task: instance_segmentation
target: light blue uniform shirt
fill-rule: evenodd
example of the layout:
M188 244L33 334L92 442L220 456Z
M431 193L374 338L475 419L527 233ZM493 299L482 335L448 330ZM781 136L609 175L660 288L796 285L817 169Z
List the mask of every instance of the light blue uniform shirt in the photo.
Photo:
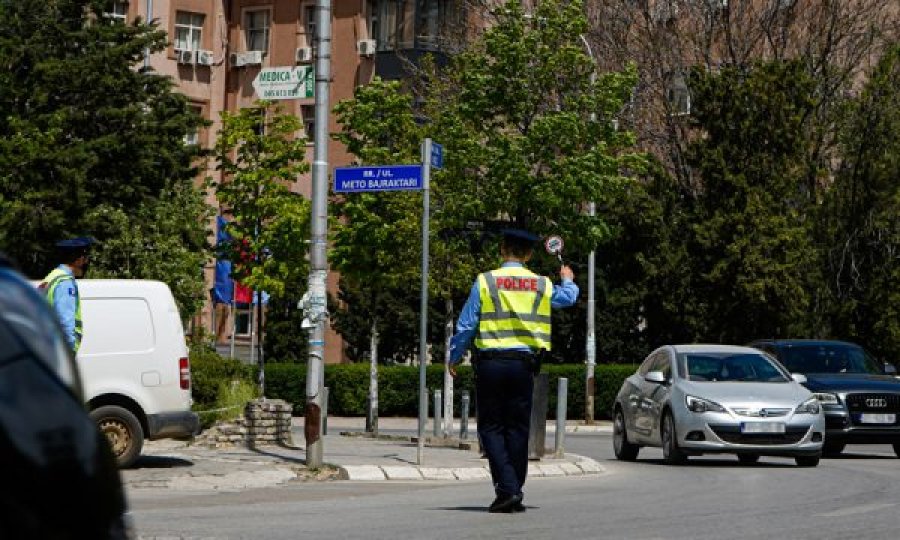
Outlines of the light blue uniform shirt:
M62 327L64 336L70 348L74 351L75 345L75 316L77 308L79 295L77 285L71 270L67 265L62 264L57 268L64 271L74 279L62 281L56 288L53 300L52 307Z
M469 297L462 310L456 326L456 334L451 338L450 351L450 363L458 363L470 345L478 329L480 320L481 302L477 279L471 289ZM551 299L551 308L565 308L573 305L577 299L579 292L579 288L572 280L563 279L560 285L553 285ZM505 268L512 267L522 267L522 263L514 262L504 262L501 267ZM502 350L530 350L529 346ZM483 349L487 350L499 350L497 349Z

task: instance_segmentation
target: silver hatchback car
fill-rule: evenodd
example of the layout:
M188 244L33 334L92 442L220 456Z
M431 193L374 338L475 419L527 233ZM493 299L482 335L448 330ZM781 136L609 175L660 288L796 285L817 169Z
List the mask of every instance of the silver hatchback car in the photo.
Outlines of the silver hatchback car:
M722 345L671 345L659 348L647 357L636 373L625 380L614 402L614 451L619 460L635 460L642 445L662 447L666 463L683 463L688 456L710 453L736 453L741 463L755 463L761 455L794 457L798 466L815 467L819 461L824 440L825 422L819 401L802 384L803 375L792 375L770 357L753 348Z

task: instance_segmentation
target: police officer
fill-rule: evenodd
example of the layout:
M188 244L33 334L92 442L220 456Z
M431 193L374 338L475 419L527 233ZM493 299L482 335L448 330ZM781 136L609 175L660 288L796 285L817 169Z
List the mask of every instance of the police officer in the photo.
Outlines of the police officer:
M47 275L38 287L44 290L47 299L60 322L67 342L73 352L77 353L81 344L83 332L80 297L75 279L83 277L89 264L89 253L91 245L95 243L95 239L88 237L79 237L60 241L56 245L60 264Z
M562 308L575 304L579 290L573 281L574 275L570 267L563 265L560 270L561 284L555 287L549 278L536 275L523 266L530 259L538 237L521 229L505 229L501 246L502 264L500 268L479 275L473 285L468 299L461 312L450 350L451 373L455 375L455 364L459 362L474 338L476 351L473 364L476 376L476 396L478 407L478 431L482 446L487 455L496 495L488 512L505 513L524 511L522 489L527 473L528 445L534 374L539 368L539 356L551 348L551 308Z

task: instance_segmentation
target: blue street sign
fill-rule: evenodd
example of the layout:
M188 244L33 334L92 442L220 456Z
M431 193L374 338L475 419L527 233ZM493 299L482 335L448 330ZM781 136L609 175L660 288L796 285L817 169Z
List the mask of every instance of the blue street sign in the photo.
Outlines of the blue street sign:
M349 167L334 168L334 191L340 193L404 190L421 190L423 186L421 165L385 165L381 166Z
M439 143L432 142L431 147L431 165L433 168L442 169L443 167L443 147Z

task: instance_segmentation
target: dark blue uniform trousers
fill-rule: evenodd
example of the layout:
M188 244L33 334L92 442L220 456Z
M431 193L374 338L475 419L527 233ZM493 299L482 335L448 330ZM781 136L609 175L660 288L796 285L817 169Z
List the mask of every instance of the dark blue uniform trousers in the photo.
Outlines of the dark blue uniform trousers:
M476 393L478 412L478 431L482 447L487 456L495 489L497 496L520 495L526 478L528 462L528 445L533 386L534 382L531 363L526 354L519 358L493 358L490 352L480 353L475 365L476 377Z

